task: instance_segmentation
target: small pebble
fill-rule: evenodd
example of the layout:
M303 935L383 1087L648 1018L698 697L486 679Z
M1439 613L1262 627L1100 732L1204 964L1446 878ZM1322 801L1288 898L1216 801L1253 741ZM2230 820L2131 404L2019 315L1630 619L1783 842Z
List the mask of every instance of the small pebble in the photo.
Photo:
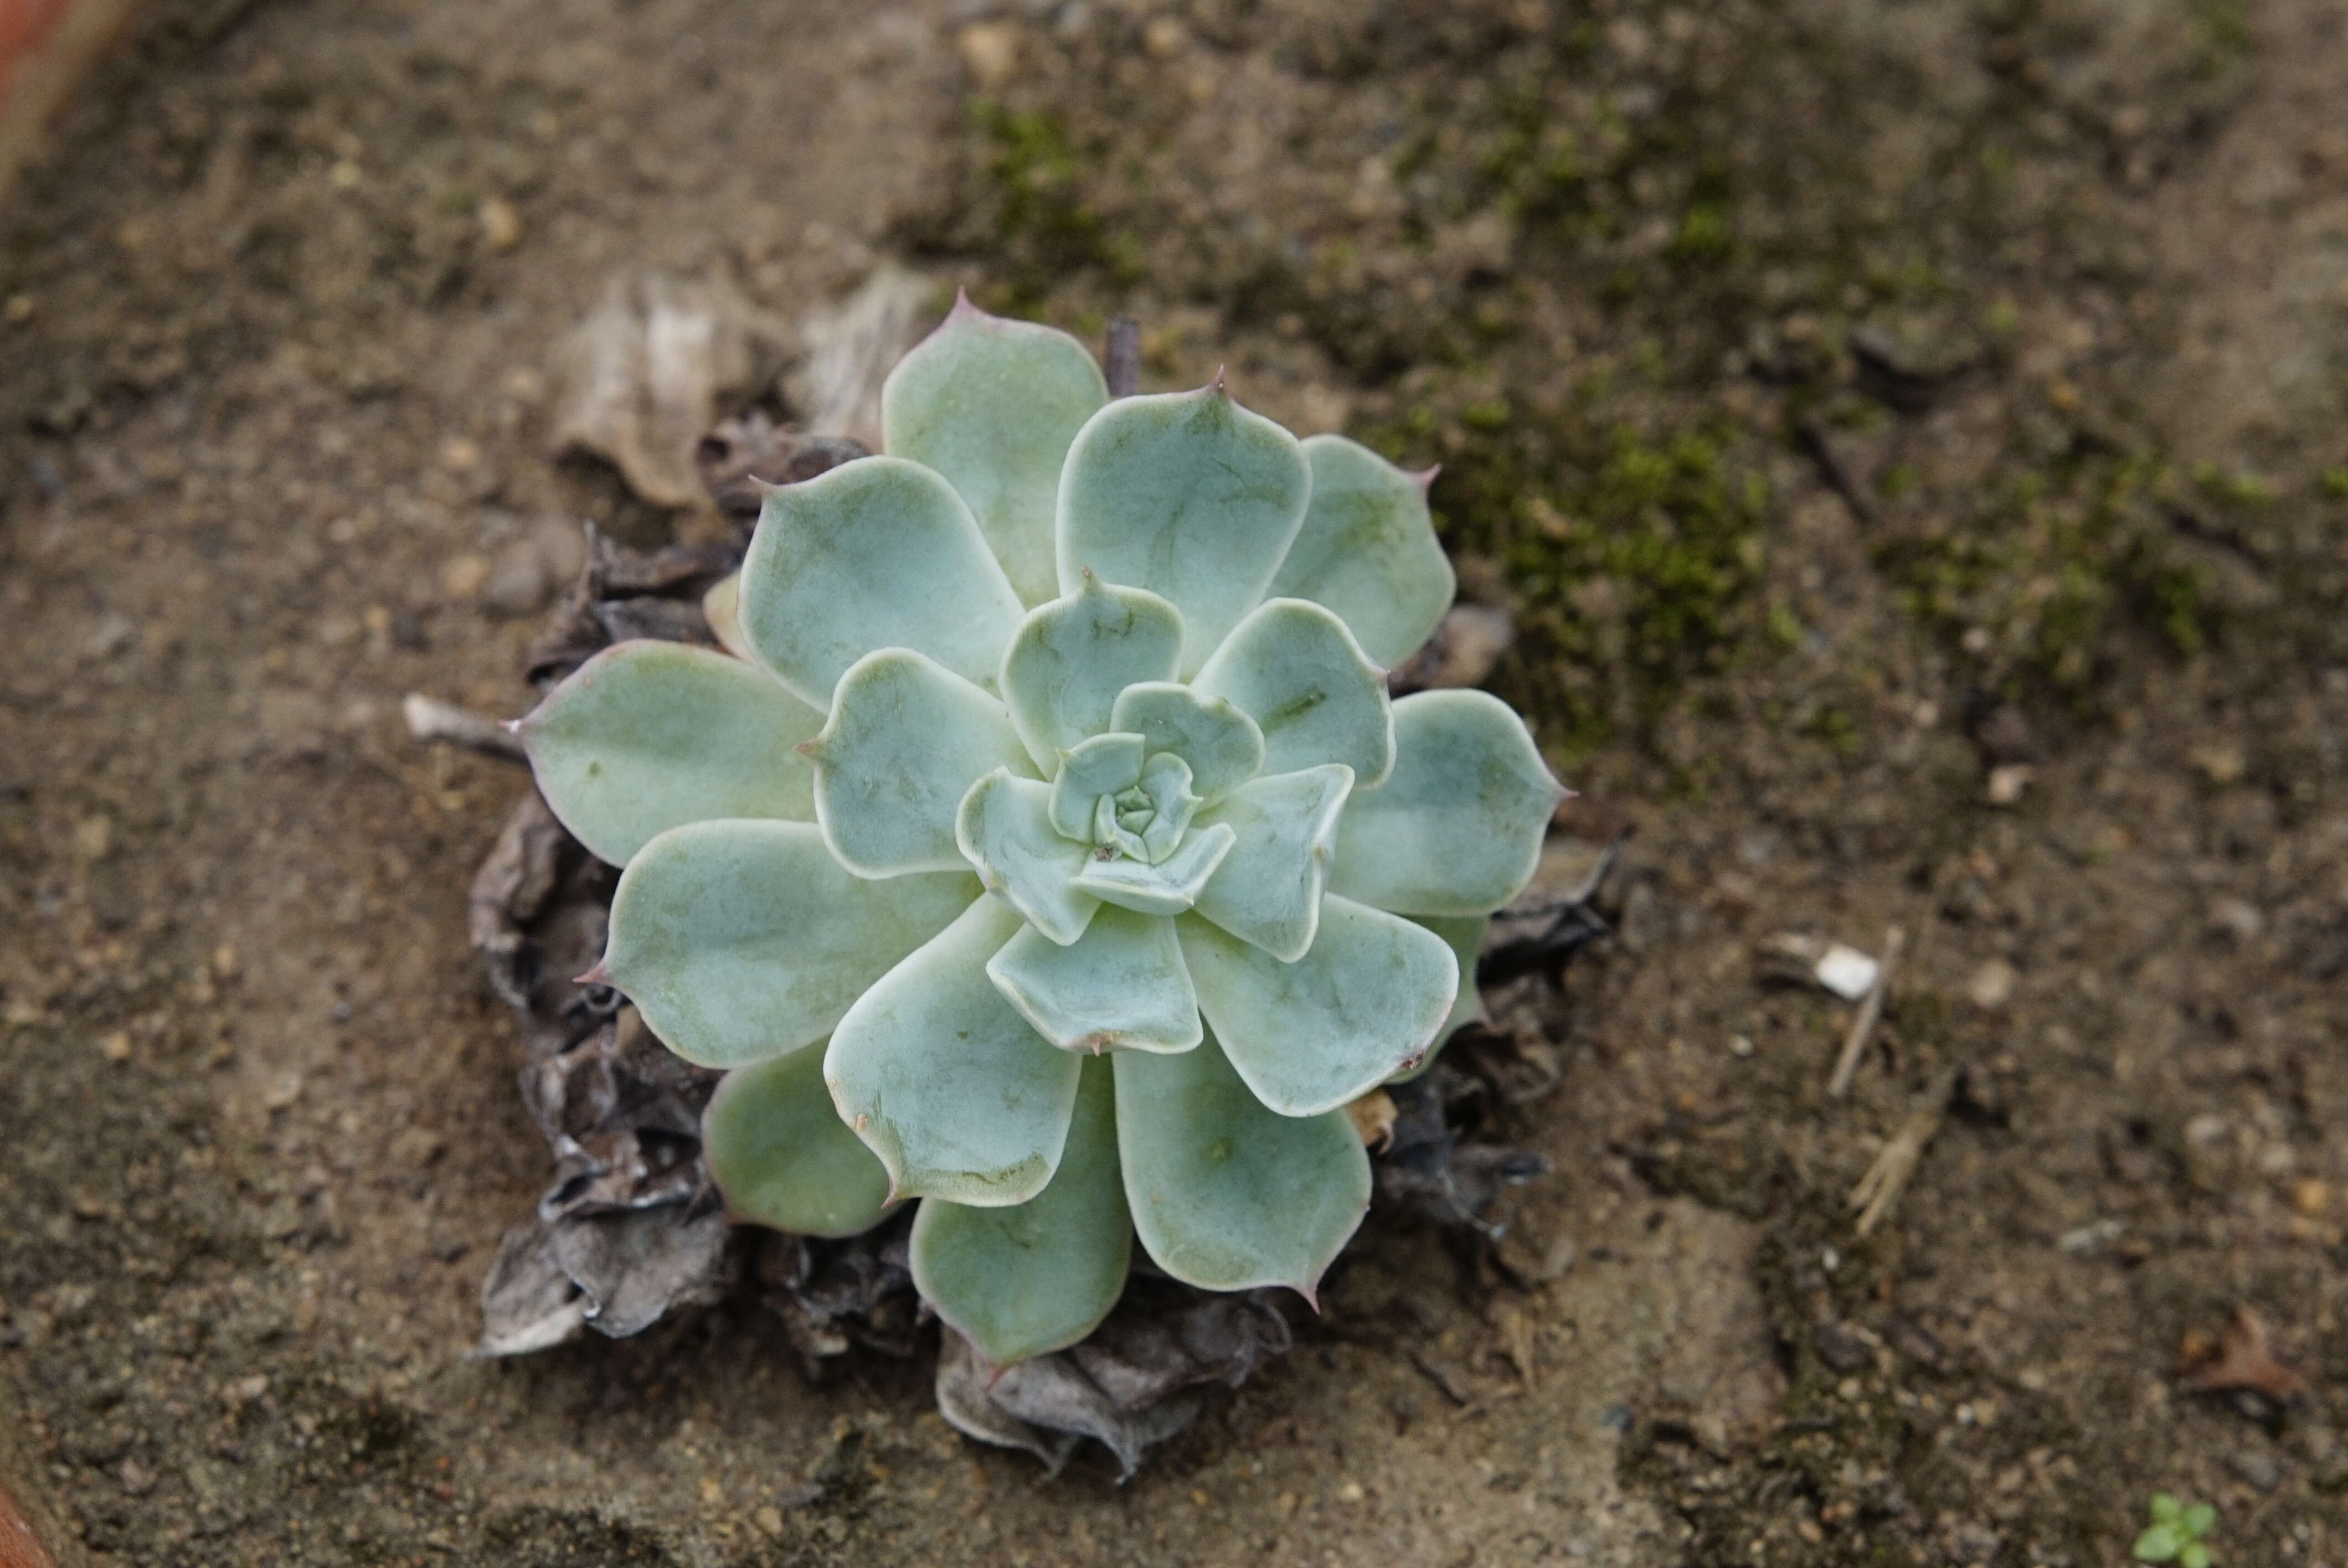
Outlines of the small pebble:
M502 252L513 249L522 238L522 223L518 212L511 203L500 198L491 197L480 203L478 214L485 242L493 252Z
M2260 1492L2271 1492L2280 1485L2282 1478L2281 1467L2273 1458L2260 1453L2243 1452L2233 1455L2232 1465L2242 1479Z
M131 1054L131 1042L128 1032L118 1030L106 1035L100 1043L101 1053L107 1061L113 1062L126 1061Z
M2019 977L2013 966L2003 958L1993 958L1982 965L1967 983L1967 995L1975 1005L1986 1010L1995 1010L2003 1007L2013 997Z
M543 552L533 540L521 540L509 545L499 552L479 589L479 598L485 607L499 614L517 618L533 614L544 606L553 587Z
M450 559L441 569L440 582L444 593L452 600L471 600L480 593L491 572L492 565L488 557L469 551Z

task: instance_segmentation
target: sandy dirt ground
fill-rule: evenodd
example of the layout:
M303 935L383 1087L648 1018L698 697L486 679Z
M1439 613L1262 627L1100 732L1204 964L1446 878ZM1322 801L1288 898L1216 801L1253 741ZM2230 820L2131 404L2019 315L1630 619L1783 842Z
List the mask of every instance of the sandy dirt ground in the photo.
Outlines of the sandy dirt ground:
M64 1564L2118 1564L2156 1490L2215 1502L2221 1563L2348 1562L2348 17L2321 0L1790 0L848 5L830 0L217 1L161 5L0 212L0 1473ZM1097 1452L1061 1475L961 1440L931 1411L928 1364L856 1358L819 1388L747 1306L511 1362L469 1361L483 1270L548 1170L512 1085L518 1049L466 946L464 888L522 783L497 762L407 741L399 699L419 690L504 715L530 704L520 657L587 519L635 543L709 526L553 447L562 339L620 279L657 274L726 291L762 346L743 393L789 416L799 325L889 264L1094 335L1113 310L1142 320L1147 386L1197 385L1220 364L1253 406L1447 466L1434 495L1468 596L1509 610L1519 636L1491 683L1530 712L1577 802L1558 859L1636 830L1605 900L1618 939L1490 999L1548 1083L1488 1128L1550 1159L1485 1254L1375 1216L1289 1356L1118 1484ZM1906 949L1849 1097L1824 1092L1853 1009L1755 957L1786 931L1882 950L1897 925ZM1913 1176L1864 1235L1849 1194L1904 1146Z

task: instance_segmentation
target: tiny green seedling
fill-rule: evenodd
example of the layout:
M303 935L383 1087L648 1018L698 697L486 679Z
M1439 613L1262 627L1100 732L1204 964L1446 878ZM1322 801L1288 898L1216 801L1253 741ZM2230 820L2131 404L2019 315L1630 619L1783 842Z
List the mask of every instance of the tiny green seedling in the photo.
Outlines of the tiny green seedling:
M2131 1555L2139 1562L2158 1563L2176 1563L2179 1568L2209 1568L2215 1559L2204 1539L2214 1525L2215 1507L2206 1503L2185 1505L2175 1496L2165 1492L2153 1494L2147 1505L2151 1522L2135 1542Z

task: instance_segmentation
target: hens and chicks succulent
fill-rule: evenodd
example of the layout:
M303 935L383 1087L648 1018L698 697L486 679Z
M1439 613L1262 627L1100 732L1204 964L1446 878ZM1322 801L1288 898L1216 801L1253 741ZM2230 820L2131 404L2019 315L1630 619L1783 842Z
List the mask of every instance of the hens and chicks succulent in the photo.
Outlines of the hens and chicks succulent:
M726 1072L704 1118L705 1158L735 1216L805 1235L851 1235L918 1198L910 1258L922 1296L996 1365L1070 1345L1097 1326L1123 1290L1134 1236L1165 1274L1211 1290L1285 1284L1309 1295L1368 1206L1372 1177L1345 1105L1413 1067L1478 1008L1471 970L1486 917L1527 884L1560 791L1519 716L1487 693L1446 690L1390 701L1382 672L1431 632L1454 591L1417 479L1342 436L1298 440L1222 390L1111 399L1092 357L1066 334L963 304L892 371L882 398L886 451L768 494L743 570L710 596L724 651L669 642L623 642L582 666L520 725L545 799L582 844L622 870L601 974L679 1056Z

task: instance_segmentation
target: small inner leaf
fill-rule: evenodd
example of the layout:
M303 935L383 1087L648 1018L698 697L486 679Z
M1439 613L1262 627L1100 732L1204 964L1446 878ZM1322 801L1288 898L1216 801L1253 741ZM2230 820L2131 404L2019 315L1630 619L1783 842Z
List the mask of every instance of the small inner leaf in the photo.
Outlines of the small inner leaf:
M1228 823L1236 832L1235 849L1201 892L1196 905L1200 915L1286 962L1303 957L1317 929L1328 867L1334 856L1340 814L1353 786L1352 770L1339 763L1299 772L1257 778L1237 789L1200 819L1201 824Z
M1049 817L1054 786L1014 776L1007 769L998 768L974 783L962 803L957 820L957 843L988 890L1027 918L1032 927L1061 946L1076 941L1099 907L1098 899L1071 886L1071 879L1089 860L1091 846L1058 835Z
M1176 683L1154 682L1133 684L1117 697L1111 718L1117 731L1142 733L1148 753L1170 752L1185 760L1191 771L1190 788L1210 803L1256 774L1263 765L1264 739L1252 719L1226 699L1204 695Z
M1234 831L1225 824L1190 833L1169 857L1155 865L1134 857L1091 858L1075 879L1074 886L1108 903L1145 915L1175 915L1189 909L1236 840Z
M1019 733L1039 768L1050 774L1059 754L1110 727L1111 708L1118 692L1137 682L1170 680L1176 671L1182 636L1182 618L1167 601L1141 589L1112 587L1088 576L1075 593L1039 606L1025 617L1003 656L1000 684Z
M1138 783L1142 773L1144 738L1137 734L1111 733L1092 736L1060 756L1058 772L1053 781L1051 818L1054 827L1068 838L1084 841L1093 837L1096 803L1102 796L1114 794Z

